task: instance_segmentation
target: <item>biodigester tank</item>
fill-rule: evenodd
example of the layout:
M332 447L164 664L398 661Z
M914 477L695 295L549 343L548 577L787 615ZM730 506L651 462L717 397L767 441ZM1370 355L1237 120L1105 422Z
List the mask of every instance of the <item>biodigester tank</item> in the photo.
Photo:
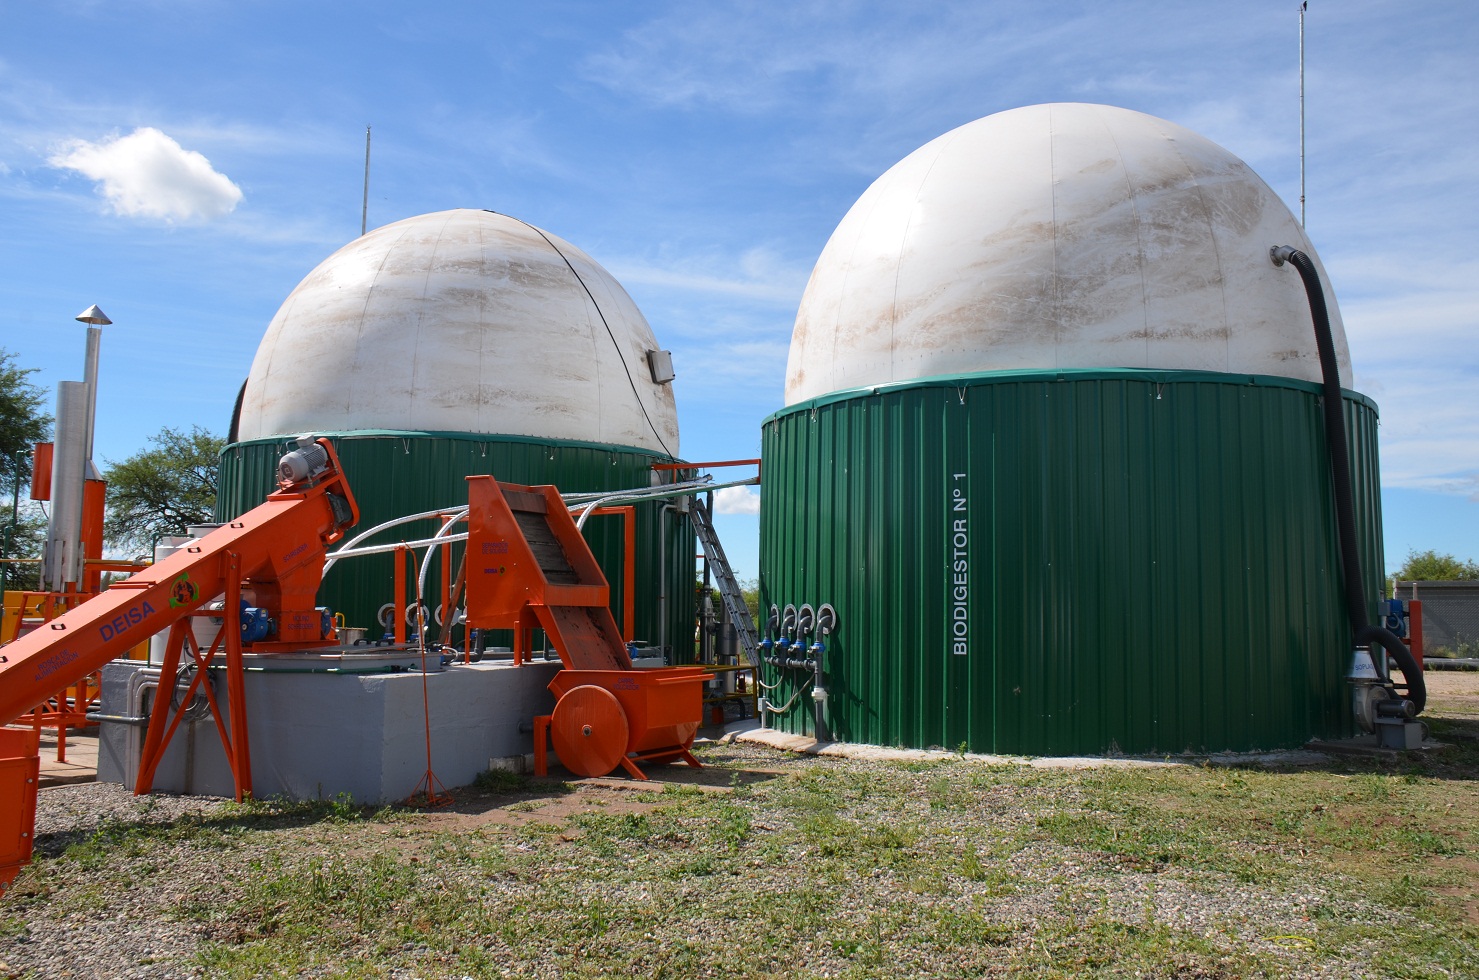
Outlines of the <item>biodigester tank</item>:
M1352 731L1345 675L1350 656L1314 335L1300 278L1270 262L1270 246L1288 244L1317 255L1300 225L1267 185L1232 153L1185 128L1141 113L1100 105L1058 104L1015 109L972 122L929 142L878 178L841 221L817 263L798 312L787 368L786 406L762 423L761 604L774 613L766 673L777 728L867 743L1037 754L1242 750L1287 747ZM1323 275L1340 369L1359 543L1369 596L1379 596L1381 551L1375 403L1350 388L1349 354L1328 277ZM835 608L836 628L801 636L785 610Z
M670 379L653 372L649 356L659 345L643 315L616 279L579 247L517 218L484 210L458 209L411 217L373 230L330 255L292 291L268 326L242 390L221 467L218 519L226 520L256 505L275 485L277 462L289 438L307 431L332 440L361 505L361 531L397 517L465 503L467 476L487 473L509 482L556 485L565 493L647 487L656 479L651 465L676 461L680 438ZM670 648L691 633L692 530L684 516L650 503L637 506L634 640ZM338 562L326 577L320 600L375 638L394 604L391 554ZM626 606L621 519L594 518L588 536L613 590L613 606L620 620ZM432 572L424 599L429 621L440 622L441 574ZM396 530L400 538L430 537L439 525L433 520Z

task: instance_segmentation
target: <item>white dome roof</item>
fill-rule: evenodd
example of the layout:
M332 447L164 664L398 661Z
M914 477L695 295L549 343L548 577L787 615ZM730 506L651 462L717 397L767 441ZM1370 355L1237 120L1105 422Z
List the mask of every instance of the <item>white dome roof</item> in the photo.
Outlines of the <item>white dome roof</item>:
M1138 112L1102 105L1054 104L1015 109L976 120L933 140L888 170L857 201L833 233L813 271L798 312L787 367L786 404L841 390L943 375L1021 369L1134 368L1259 374L1320 381L1319 365L1307 300L1297 271L1270 263L1270 246L1291 244L1320 261L1292 213L1248 166L1225 149L1182 127ZM1344 386L1350 384L1349 357L1338 309L1321 266Z
M317 431L382 429L516 435L634 447L676 456L679 431L671 386L654 384L645 355L658 346L649 325L623 288L606 270L572 244L516 219L487 211L460 209L413 217L381 227L341 248L310 273L287 298L268 327L252 365L241 406L237 435L242 440Z

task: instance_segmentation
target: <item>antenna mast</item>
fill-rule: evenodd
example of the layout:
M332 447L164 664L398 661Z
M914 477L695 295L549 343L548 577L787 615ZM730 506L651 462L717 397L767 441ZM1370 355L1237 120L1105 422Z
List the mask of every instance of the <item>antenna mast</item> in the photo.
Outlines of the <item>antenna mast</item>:
M1305 141L1305 16L1309 0L1302 0L1300 7L1299 26L1300 123L1300 201L1301 211L1300 218L1301 228L1305 227L1306 212Z
M370 168L371 128L368 124L366 130L366 138L364 184L362 211L361 238L366 233L367 223L368 195L368 187Z

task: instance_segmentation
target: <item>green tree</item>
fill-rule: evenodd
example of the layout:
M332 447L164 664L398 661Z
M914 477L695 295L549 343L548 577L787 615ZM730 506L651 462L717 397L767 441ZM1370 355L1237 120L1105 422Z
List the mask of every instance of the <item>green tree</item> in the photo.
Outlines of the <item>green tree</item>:
M45 393L27 379L37 369L18 367L11 352L0 347L0 487L7 497L13 494L18 474L20 478L19 487L29 487L30 464L25 455L35 443L46 441L49 437L52 418L41 410Z
M194 426L187 432L167 427L148 439L152 445L120 462L109 461L105 476L108 486L104 535L114 547L142 549L149 546L162 535L184 535L188 526L212 521L216 497L220 454L226 441L201 427Z
M6 563L4 567L3 584L5 589L17 589L32 590L39 588L40 574L40 565L28 559L39 559L45 543L48 522L34 502L23 500L15 512L16 520L12 526L10 508L6 508L3 527L5 544L4 557L27 560L22 562Z
M760 617L759 582L757 578L739 580L742 597L751 615L752 620L758 628L763 629L764 624Z
M12 353L0 347L0 492L9 505L0 516L0 556L7 558L33 558L39 556L45 532L45 522L32 503L19 498L30 483L30 451L33 445L49 438L52 419L42 411L44 392L28 380L36 368L19 368ZM35 588L38 577L37 565L6 564L0 567L4 574L0 578L6 588Z
M1420 552L1410 550L1403 565L1396 573L1396 579L1406 581L1443 581L1479 579L1479 563L1460 560L1449 554L1441 554L1432 549Z

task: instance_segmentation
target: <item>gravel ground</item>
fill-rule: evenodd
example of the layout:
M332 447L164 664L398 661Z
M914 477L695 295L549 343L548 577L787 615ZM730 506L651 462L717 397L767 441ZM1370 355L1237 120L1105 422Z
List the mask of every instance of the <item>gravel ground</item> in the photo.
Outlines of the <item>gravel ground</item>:
M169 913L188 893L210 887L219 873L208 861L193 861L186 848L164 848L151 855L150 861L171 867L170 876L157 878L146 887L110 887L111 883L67 879L44 915L27 915L25 932L0 938L0 975L27 975L28 970L38 977L200 977L200 972L168 965L189 962L203 937L198 929L182 929ZM185 821L203 821L221 812L227 801L208 797L156 795L140 798L116 784L87 783L46 788L38 794L35 858L39 864L89 840L98 829L107 825L153 824L167 827ZM7 903L49 888L45 876L21 880Z

